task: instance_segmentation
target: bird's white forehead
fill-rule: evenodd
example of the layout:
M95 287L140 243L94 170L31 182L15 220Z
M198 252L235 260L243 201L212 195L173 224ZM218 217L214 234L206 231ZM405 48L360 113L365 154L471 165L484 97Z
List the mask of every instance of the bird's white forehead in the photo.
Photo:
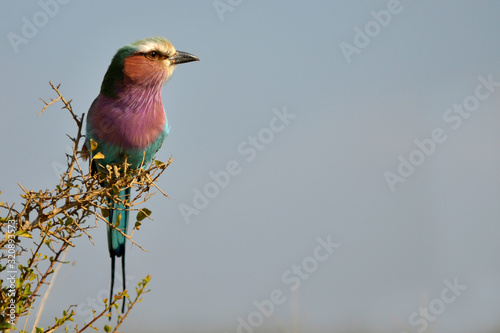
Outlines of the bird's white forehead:
M154 41L150 41L137 45L137 51L138 51L142 53L147 53L151 51L158 51L162 53L163 54L171 54L175 53L175 49L172 44L164 42L163 43Z

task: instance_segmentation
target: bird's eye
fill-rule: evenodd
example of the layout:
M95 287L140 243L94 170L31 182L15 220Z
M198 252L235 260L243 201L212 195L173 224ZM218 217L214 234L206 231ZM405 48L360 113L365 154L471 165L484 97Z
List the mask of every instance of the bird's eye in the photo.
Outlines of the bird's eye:
M159 52L155 51L151 51L145 54L145 55L148 59L153 60L157 60L161 57L160 56Z

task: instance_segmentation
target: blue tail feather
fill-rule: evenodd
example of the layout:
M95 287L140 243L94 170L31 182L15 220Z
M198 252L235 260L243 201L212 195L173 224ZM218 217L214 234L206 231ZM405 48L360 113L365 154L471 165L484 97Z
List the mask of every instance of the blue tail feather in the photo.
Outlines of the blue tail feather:
M115 230L108 226L107 230L108 232L108 247L111 259L111 279L110 302L112 301L114 284L115 257L122 257L122 282L123 290L126 290L125 273L125 247L126 237L122 235L119 231ZM109 205L113 207L109 209L108 221L126 234L128 225L129 213L124 204L120 203L115 203L109 200ZM130 200L130 188L120 191L119 196L121 200ZM125 307L125 299L123 299L122 312L123 314Z

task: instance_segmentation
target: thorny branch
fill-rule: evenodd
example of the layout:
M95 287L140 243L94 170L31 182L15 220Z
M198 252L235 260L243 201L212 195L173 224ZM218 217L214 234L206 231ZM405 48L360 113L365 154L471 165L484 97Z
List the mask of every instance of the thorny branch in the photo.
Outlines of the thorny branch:
M35 191L29 190L20 184L22 201L19 209L13 204L0 202L0 230L5 234L9 233L8 223L15 223L15 257L19 258L26 254L28 258L27 263L17 263L20 273L16 279L14 296L8 299L9 285L2 282L2 293L0 297L0 310L2 314L6 313L9 302L15 302L14 318L0 317L0 330L5 329L9 331L12 327L8 322L16 323L19 318L28 315L39 295L42 286L53 282L47 282L49 277L54 271L54 265L61 262L58 257L69 247L74 247L74 239L85 234L92 244L91 230L98 226L98 220L106 223L111 228L117 230L139 248L144 249L131 238L135 230L139 228L143 219L150 218L151 212L146 208L135 208L147 201L158 192L168 197L155 183L172 161L172 157L165 163L156 160L149 166L135 170L130 168L126 161L122 164L106 166L106 171L92 174L82 168L82 158L86 154L86 150L80 150L85 140L83 132L84 114L78 115L74 113L70 100L65 99L59 90L60 85L49 84L58 96L48 101L41 99L44 105L38 116L42 114L47 108L59 102L63 104L62 108L68 111L78 127L75 137L68 136L72 143L72 154L66 154L67 166L55 188ZM107 221L106 217L109 201L123 204L127 210L138 212L135 225L129 236ZM68 321L73 321L74 311L70 307L54 325L48 328L45 332L53 331ZM121 324L134 304L138 302L149 280L149 276L139 283L136 299L130 303L128 311L120 319L117 327ZM119 293L104 311L96 316L77 333L91 326L112 307L114 307L117 300L129 296ZM116 194L126 188L136 189L135 194L125 201ZM5 250L12 240L7 236L0 240L0 249ZM33 241L29 251L21 246L35 237L40 241ZM0 272L6 270L6 266L0 265ZM2 251L0 259L8 258ZM155 188L157 192L149 192L151 188ZM91 219L96 224L90 224ZM25 239L22 243L20 237Z

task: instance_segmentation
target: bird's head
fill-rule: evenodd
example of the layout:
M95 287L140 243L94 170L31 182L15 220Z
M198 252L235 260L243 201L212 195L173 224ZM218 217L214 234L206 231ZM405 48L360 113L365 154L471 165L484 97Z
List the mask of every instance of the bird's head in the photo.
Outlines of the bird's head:
M113 59L105 75L101 88L101 93L109 97L116 97L117 93L117 89L124 88L131 86L142 87L149 89L160 88L172 75L176 65L193 61L200 61L197 57L191 54L176 50L172 44L166 39L162 37L150 37L127 45L118 50Z

